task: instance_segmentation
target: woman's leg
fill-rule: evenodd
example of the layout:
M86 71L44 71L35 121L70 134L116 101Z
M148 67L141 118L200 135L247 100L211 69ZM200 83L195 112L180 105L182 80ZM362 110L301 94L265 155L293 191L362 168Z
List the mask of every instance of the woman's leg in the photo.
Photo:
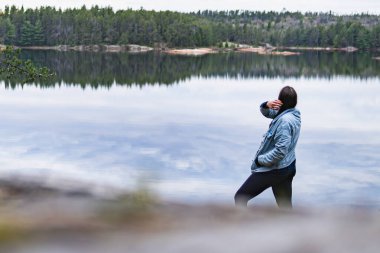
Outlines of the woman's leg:
M276 200L277 204L280 208L288 209L292 209L292 182L296 172L295 173L295 168L290 168L292 169L288 169L289 175L282 181L277 184L272 185L272 190Z
M247 206L248 201L258 195L266 189L270 187L271 183L268 177L265 173L259 172L255 173L252 173L239 189L236 193L234 198L235 200L235 205L240 206Z

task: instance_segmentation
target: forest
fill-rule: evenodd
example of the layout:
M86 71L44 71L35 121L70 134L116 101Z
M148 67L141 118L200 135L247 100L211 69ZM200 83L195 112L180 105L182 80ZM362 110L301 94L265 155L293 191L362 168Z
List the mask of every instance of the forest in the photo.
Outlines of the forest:
M276 46L340 47L352 46L365 50L380 48L380 16L367 14L343 15L336 15L332 13L309 13L291 12L284 10L280 12L242 11L203 11L188 13L184 13L169 11L134 10L130 9L114 11L111 7L101 8L97 6L67 9L57 9L53 7L42 7L34 9L27 9L7 6L0 13L0 44L23 46L85 45L118 44L135 44L151 46L166 44L166 46L179 48L188 47L215 46L222 47L226 41L257 46L263 43L269 43Z

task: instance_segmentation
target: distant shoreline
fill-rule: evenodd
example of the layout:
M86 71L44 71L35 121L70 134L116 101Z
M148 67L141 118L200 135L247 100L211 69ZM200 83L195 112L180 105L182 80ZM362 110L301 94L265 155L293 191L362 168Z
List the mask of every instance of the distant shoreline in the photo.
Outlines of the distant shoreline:
M270 46L269 48L264 46L255 47L255 46L237 44L233 47L229 48L207 47L193 48L155 48L146 46L131 44L124 45L83 45L71 46L67 45L47 46L13 46L16 48L31 50L47 50L64 51L97 52L109 52L118 53L122 52L139 53L143 53L151 51L156 51L172 55L179 55L198 56L217 53L226 52L256 53L262 55L271 55L290 56L302 54L302 51L331 51L354 52L358 51L358 49L354 47L337 48L331 47L274 47ZM1 49L6 46L1 45Z

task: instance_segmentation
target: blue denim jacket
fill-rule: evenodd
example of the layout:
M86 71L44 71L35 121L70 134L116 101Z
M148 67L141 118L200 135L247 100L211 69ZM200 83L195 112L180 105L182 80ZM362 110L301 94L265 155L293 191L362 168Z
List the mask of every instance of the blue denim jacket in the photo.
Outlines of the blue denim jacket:
M262 105L260 109L261 112L265 117L273 119L266 134L263 136L263 140L256 154L255 159L257 156L258 162L261 166L257 166L255 162L253 162L251 168L252 172L264 172L276 169L281 169L288 166L296 159L295 152L295 148L299 137L301 125L301 115L299 110L295 108L288 109L278 115L278 111L266 107Z

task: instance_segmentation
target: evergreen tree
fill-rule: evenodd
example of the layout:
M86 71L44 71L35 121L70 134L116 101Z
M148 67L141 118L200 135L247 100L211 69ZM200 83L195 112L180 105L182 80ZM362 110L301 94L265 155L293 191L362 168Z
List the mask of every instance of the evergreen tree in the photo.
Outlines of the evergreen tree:
M15 27L7 17L6 19L2 20L0 20L0 43L8 45L14 43L14 40L16 36L16 32Z
M40 19L38 20L33 28L34 34L33 32L32 43L34 45L43 45L44 43L44 34Z
M23 60L19 58L20 50L14 50L13 47L7 46L4 50L0 52L0 76L4 77L8 80L13 79L19 80L23 83L33 82L37 80L46 80L50 78L56 74L52 72L46 67L37 67L33 64L31 60Z
M128 44L128 34L125 32L124 31L120 37L119 42L119 44Z
M28 20L24 22L21 28L21 30L20 45L25 46L30 46L33 44L34 32L34 27L29 20Z
M10 18L7 18L5 23L6 25L6 32L4 42L7 45L11 45L15 43L16 34L16 30L15 25L13 25L9 19Z

